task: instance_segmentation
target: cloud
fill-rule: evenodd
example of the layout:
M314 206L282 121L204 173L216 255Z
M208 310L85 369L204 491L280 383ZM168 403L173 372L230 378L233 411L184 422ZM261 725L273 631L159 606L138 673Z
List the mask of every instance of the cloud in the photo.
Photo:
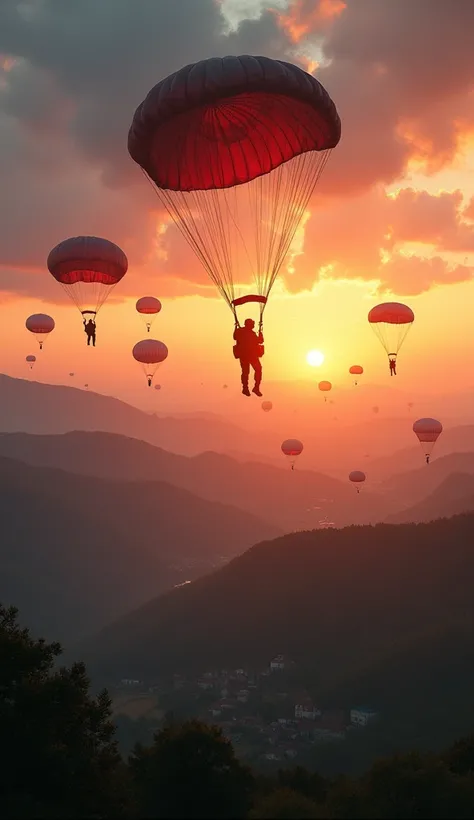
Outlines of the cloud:
M380 267L378 272L380 281L379 291L387 290L391 293L406 296L413 296L428 290L433 286L451 284L471 280L474 271L472 267L461 265L452 266L444 259L438 256L430 258L421 258L415 255L407 256L396 254L385 264Z
M319 184L305 233L304 254L295 260L295 274L285 276L289 289L309 288L326 266L333 276L371 279L376 275L394 277L397 270L404 283L408 266L421 289L463 274L442 259L444 273L429 259L422 259L417 267L400 253L405 243L425 243L431 254L472 251L474 204L465 209L461 191L435 196L403 187L392 201L385 196L383 185L401 179L413 164L430 174L450 164L464 136L474 129L474 59L471 42L474 25L474 4L461 0L418 0L409 4L387 0L224 0L220 3L210 0L81 0L80 4L61 0L1 0L0 9L0 175L3 187L0 202L0 288L37 295L46 274L45 263L48 250L65 236L88 233L106 236L121 245L130 259L130 272L123 283L123 295L138 295L152 284L161 295L213 294L204 271L174 226L162 236L156 234L165 217L157 199L127 152L127 132L136 107L156 81L187 63L213 55L253 53L319 65L316 74L336 101L344 131ZM223 12L234 21L230 33Z
M440 192L437 196L410 188L402 188L393 195L387 195L381 186L366 194L341 201L337 200L314 210L305 228L303 253L294 260L294 274L283 274L287 287L292 291L311 289L322 273L340 279L355 278L372 282L389 278L395 292L402 294L408 280L405 271L410 271L409 293L423 292L433 285L453 283L468 278L467 267L454 268L439 256L443 253L469 253L474 247L474 224L466 219L462 191ZM426 256L436 256L437 261L406 255L406 245L426 245ZM399 289L397 290L395 276L400 273ZM443 272L439 262L443 261Z

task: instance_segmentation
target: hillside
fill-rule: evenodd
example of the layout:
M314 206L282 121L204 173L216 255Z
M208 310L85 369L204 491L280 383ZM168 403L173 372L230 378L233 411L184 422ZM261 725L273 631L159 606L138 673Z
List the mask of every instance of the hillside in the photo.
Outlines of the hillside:
M3 399L0 405L0 430L4 432L24 432L40 434L57 434L74 430L103 431L124 435L143 440L155 445L165 447L179 453L191 455L210 449L223 453L231 448L258 451L258 437L218 417L210 418L199 415L188 418L160 417L148 414L116 398L67 386L54 385L13 378L0 373L0 391Z
M416 439L411 429L412 421L409 421L405 437L408 441L408 433L414 445L399 449L385 456L368 461L367 468L374 479L383 481L392 476L399 475L405 472L414 470L424 466L422 447L416 443ZM447 455L474 452L474 425L462 425L451 427L445 424L443 432L436 444L431 461L430 468L434 466L435 462ZM393 440L392 437L389 441L389 450L393 450ZM395 436L396 441L402 440Z
M319 473L301 470L282 469L256 462L242 463L224 455L208 452L190 458L181 456L151 446L145 442L110 434L75 432L62 436L0 435L0 454L20 459L32 464L53 466L80 473L109 479L152 480L160 479L184 488L208 500L234 505L285 530L316 528L326 516L338 526L379 521L400 508L395 495L391 493L381 497L365 489L358 495L350 484Z
M438 486L433 493L413 506L387 518L387 522L396 524L408 522L418 523L431 521L445 517L450 517L457 514L474 510L474 474L452 473Z
M426 630L467 621L474 622L474 599L471 592L474 579L474 514L422 525L385 525L296 533L259 544L217 572L164 595L110 626L84 647L84 655L99 676L153 677L163 672L242 666L262 668L277 653L287 654L310 673L319 691L375 661L390 646Z
M388 495L392 495L404 506L410 506L428 496L446 480L451 474L460 473L474 475L474 452L457 452L435 459L428 466L424 464L416 469L399 475L394 475L382 483L378 488L382 492Z
M38 633L69 640L97 628L178 583L198 576L245 550L258 540L278 534L278 530L234 508L203 500L184 490L162 482L115 482L75 475L49 468L39 468L0 458L0 513L2 524L2 538L0 544L0 601L18 605Z

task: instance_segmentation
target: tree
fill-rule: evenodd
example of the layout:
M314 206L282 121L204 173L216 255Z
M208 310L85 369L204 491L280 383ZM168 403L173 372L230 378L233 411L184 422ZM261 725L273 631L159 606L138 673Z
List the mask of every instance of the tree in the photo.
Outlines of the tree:
M168 724L156 734L152 748L137 746L130 759L130 765L139 803L140 815L145 817L190 818L241 818L245 816L250 805L254 781L249 769L241 764L236 758L231 743L224 738L220 729L193 720L179 724Z
M302 794L288 788L281 788L262 798L256 805L249 815L252 820L263 820L267 818L271 820L290 820L295 817L297 820L305 818L317 820L329 816L315 802Z
M449 817L454 818L471 818L474 801L473 780L469 777L462 778L451 772L443 761L431 755L422 755L418 753L411 753L386 760L377 761L361 782L366 796L368 811L366 816L379 818L408 819L419 818L424 820Z
M297 766L290 769L280 769L277 776L279 786L284 789L288 789L293 790L319 803L323 803L326 798L328 790L328 781L316 772L310 772L302 766Z
M106 690L93 699L89 694L89 681L83 664L77 663L68 668L53 669L54 665L62 650L58 643L47 644L44 640L34 640L27 629L20 628L17 621L17 610L12 607L7 609L0 605L0 733L3 743L3 761L0 771L0 815L7 817L97 817L124 816L126 800L117 784L121 763L114 737L114 727L111 721L111 702Z

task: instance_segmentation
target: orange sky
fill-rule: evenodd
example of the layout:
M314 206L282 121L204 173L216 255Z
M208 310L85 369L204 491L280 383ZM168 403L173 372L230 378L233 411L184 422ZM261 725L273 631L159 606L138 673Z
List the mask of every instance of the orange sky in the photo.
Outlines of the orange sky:
M441 21L446 14L445 47L458 43L461 55L444 67L443 84L435 71L413 83L424 50L428 62L436 44L419 37L415 45L406 40L405 66L392 49L406 35L403 18L384 2L371 17L368 0L307 2L275 3L272 11L238 29L229 52L248 51L273 55L276 41L286 60L317 52L327 56L317 74L333 96L344 124L342 142L334 151L299 238L301 253L293 260L294 274L284 271L266 312L264 378L269 381L330 379L336 388L349 385L348 366L361 363L367 384L390 385L385 353L367 324L367 311L377 302L394 299L410 304L417 318L400 354L396 388L407 393L456 392L471 387L474 358L472 321L474 248L474 121L471 90L474 79L474 58L462 37L474 4L462 3L466 20L453 21L448 2L432 4ZM35 352L38 360L31 376L43 381L84 384L152 409L227 408L240 398L238 367L232 356L232 316L222 300L194 295L206 287L206 277L178 234L158 235L162 218L145 182L125 158L126 130L107 146L102 130L75 131L82 111L94 110L93 81L87 89L59 77L60 65L38 51L19 61L0 21L0 51L3 69L0 86L0 143L12 156L4 170L6 180L0 242L0 286L3 290L2 371L14 376L30 377L23 357ZM99 316L97 349L87 349L78 310L64 301L61 289L49 280L44 263L48 249L63 237L98 231L122 246L131 260L129 272ZM157 295L164 305L151 334L167 343L170 356L156 375L164 390L148 391L141 368L130 356L134 343L147 335L133 305L144 294ZM52 313L57 324L42 353L24 326L25 317L38 311ZM177 66L171 52L164 65L144 64L132 94L135 106L151 85ZM54 135L26 95L28 82L54 118ZM370 18L374 30L370 56L353 38ZM314 347L324 352L327 361L318 371L306 365L305 354ZM129 122L134 109L126 100L124 113L115 106L110 116ZM206 40L188 59L209 57L213 44ZM190 41L189 31L177 29L174 40ZM255 9L261 6L235 1L232 9ZM421 24L413 10L412 33ZM34 173L18 154L23 148ZM230 384L229 395L223 395L222 384ZM146 20L137 27L144 37ZM413 74L404 74L411 60ZM354 97L360 97L360 109L355 108Z

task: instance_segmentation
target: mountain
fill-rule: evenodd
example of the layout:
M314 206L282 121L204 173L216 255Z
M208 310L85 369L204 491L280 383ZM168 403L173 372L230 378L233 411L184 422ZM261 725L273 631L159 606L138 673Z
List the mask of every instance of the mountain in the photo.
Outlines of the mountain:
M39 634L70 640L97 628L174 585L198 576L245 550L258 540L279 534L277 529L235 508L197 498L187 491L162 482L121 482L76 475L55 469L34 467L0 457L0 518L2 525L0 548L0 601L17 605Z
M40 434L57 434L74 430L103 431L120 434L143 440L155 445L165 447L179 453L192 455L210 449L223 453L228 449L259 450L259 437L241 429L237 426L216 416L210 418L198 415L188 418L160 417L148 414L113 397L67 386L44 384L28 380L16 379L0 373L0 392L2 399L0 406L0 430L7 432L26 432Z
M378 491L393 497L404 507L410 506L428 496L453 473L474 474L474 452L457 452L436 459L427 466L424 462L421 467L405 473L394 475L377 486Z
M453 473L440 484L430 495L411 507L387 518L387 523L399 523L412 522L417 523L431 521L445 517L450 517L457 514L474 510L474 474Z
M375 458L367 463L367 468L372 478L383 481L393 475L399 474L416 469L424 464L422 446L415 444L379 458ZM445 427L435 446L430 467L441 458L449 454L458 454L466 452L474 452L474 425L465 425L450 427L444 421ZM416 439L411 429L412 421L408 421L409 431L415 443ZM393 448L393 439L391 443Z
M203 498L236 506L285 530L314 528L326 517L338 526L354 523L377 522L399 509L396 499L390 492L381 497L364 490L358 495L350 484L322 474L310 471L283 469L256 462L241 463L225 455L208 452L189 458L165 451L138 440L110 434L77 431L59 436L36 436L21 434L0 434L0 454L26 461L31 464L44 465L108 479L153 480L159 479L184 488Z
M127 677L153 679L164 673L244 666L263 669L276 653L288 654L313 682L317 692L357 673L399 643L417 634L459 623L474 624L474 598L471 593L474 580L474 515L465 515L428 524L364 527L296 533L257 545L216 572L163 595L104 629L101 633L82 646L81 652L95 674L104 679Z

